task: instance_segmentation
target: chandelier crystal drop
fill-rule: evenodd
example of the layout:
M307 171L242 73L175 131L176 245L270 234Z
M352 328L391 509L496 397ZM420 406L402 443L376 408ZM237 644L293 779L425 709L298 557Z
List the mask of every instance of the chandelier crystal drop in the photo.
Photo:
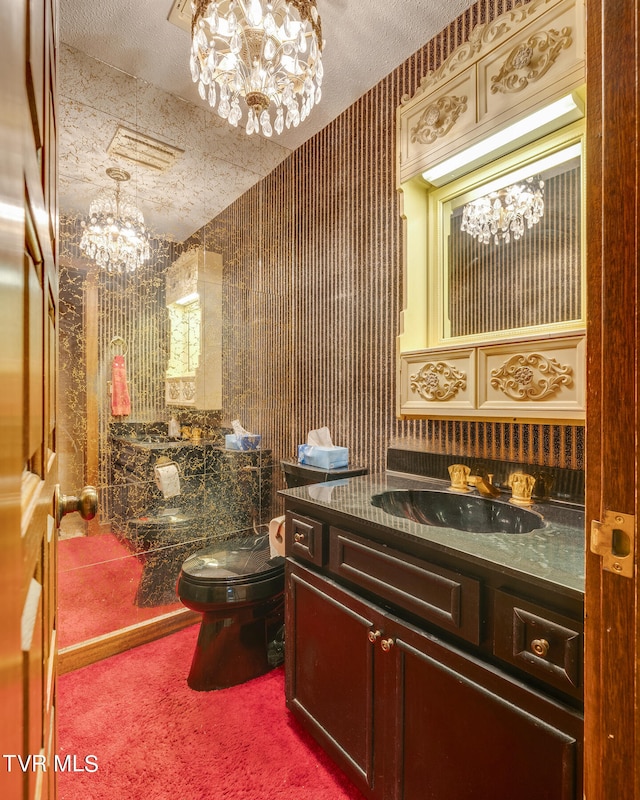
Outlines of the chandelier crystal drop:
M115 168L108 168L105 173L117 183L115 191L107 189L101 191L91 203L89 210L89 218L80 222L83 230L79 248L100 267L111 273L133 272L150 258L150 247L142 213L138 209L131 198L121 193L120 184L130 179L130 175L126 171Z
M469 202L463 207L463 217L460 229L487 245L492 240L496 245L503 241L508 244L511 239L517 240L521 238L525 230L538 223L544 214L544 182L539 176L527 178L523 183L517 183Z
M201 97L233 126L237 127L246 111L246 133L260 132L269 138L275 132L280 135L285 127L297 127L320 100L323 71L321 56L323 46L321 22L314 0L192 0L192 47L190 59L191 74Z

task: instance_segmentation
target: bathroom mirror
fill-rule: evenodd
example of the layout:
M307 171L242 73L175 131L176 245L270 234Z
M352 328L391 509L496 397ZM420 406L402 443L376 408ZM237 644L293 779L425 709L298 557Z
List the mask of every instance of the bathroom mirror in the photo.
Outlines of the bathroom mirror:
M168 306L171 332L171 349L168 369L178 374L194 374L199 365L201 350L201 312L199 299L195 298L184 302L176 302Z
M59 65L60 127L60 317L59 454L61 486L96 485L99 496L98 516L89 523L69 514L61 525L58 568L59 606L58 645L64 662L82 648L92 647L155 624L171 624L174 617L186 612L175 594L175 580L184 558L207 544L210 537L257 529L270 519L275 489L270 451L230 454L224 449L224 431L237 416L250 431L264 433L260 396L265 390L247 358L255 328L269 313L253 281L261 256L262 194L237 142L205 107L192 104L62 44ZM130 176L121 189L144 215L149 255L132 270L107 270L79 247L92 200L111 183L106 168L126 169ZM166 288L172 267L195 252L204 258L204 270L196 269L198 298ZM249 143L266 175L289 153L280 145L256 138ZM166 498L156 480L156 466L169 462L177 465L180 493ZM168 378L180 382L202 376L203 396L183 394L174 404L168 401ZM113 363L117 357L124 361L129 405L115 408ZM226 216L230 201L245 194L253 230ZM169 436L169 422L178 422L180 441ZM181 346L171 347L172 329Z
M585 209L584 204L584 123L578 120L483 166L434 188L419 174L401 186L406 225L406 302L398 344L399 415L539 421L548 420L583 422L585 411L584 372L585 291L584 270Z
M396 113L397 183L403 227L403 299L397 343L398 416L517 421L585 421L585 379L584 182L583 155L585 81L584 5L568 0L532 3L522 15L507 12L490 25L479 24L472 39L459 45L437 68L427 72L413 96L403 97ZM548 36L557 29L563 31L564 42L552 51Z
M435 223L429 270L432 314L429 346L439 346L538 333L576 330L584 325L583 268L582 142L565 133L498 163L430 193L429 216Z

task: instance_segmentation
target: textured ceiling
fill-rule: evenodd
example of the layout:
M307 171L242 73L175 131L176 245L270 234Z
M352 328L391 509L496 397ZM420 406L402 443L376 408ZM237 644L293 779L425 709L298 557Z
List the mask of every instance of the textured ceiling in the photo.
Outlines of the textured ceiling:
M60 37L62 44L59 72L60 120L60 205L62 213L85 213L95 191L111 183L104 170L110 166L122 166L133 175L128 191L134 196L150 227L180 241L217 214L268 173L293 150L324 127L473 3L467 0L318 0L326 47L322 57L325 70L322 101L299 127L268 140L230 127L200 99L188 69L189 34L167 21L173 0L105 0L96 4L80 0L60 0ZM108 155L106 151L120 123L185 150L168 172L158 173Z

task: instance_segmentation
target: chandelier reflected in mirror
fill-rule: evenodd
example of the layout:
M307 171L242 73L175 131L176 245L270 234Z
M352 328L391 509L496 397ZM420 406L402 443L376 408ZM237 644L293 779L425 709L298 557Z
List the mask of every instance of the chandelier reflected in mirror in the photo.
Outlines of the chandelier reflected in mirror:
M121 273L132 272L149 259L150 251L148 236L145 228L143 215L135 205L133 199L121 193L120 183L130 180L130 173L117 168L108 168L105 173L117 184L115 190L103 189L90 204L88 219L80 221L83 231L79 246L82 251L100 267L111 273Z
M507 243L521 238L526 229L538 223L544 215L544 181L538 176L527 177L524 182L511 185L467 203L463 209L463 217L460 229L487 245L492 240L496 245L503 241Z
M323 45L321 23L315 0L195 0L192 4L192 47L190 61L191 74L201 97L235 128L246 110L246 133L260 132L264 135L281 134L285 127L297 127L320 100L323 71L321 56Z

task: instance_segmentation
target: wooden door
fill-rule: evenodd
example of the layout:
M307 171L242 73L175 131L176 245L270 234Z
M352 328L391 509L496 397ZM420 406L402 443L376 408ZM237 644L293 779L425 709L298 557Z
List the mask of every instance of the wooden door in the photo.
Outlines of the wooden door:
M2 618L0 626L0 705L3 711L0 792L3 798L55 798L54 756L55 752L56 618L56 528L53 515L53 496L57 479L55 393L57 290L56 257L57 211L55 71L56 57L56 0L17 0L0 4L0 339L2 343L0 358L0 577Z
M638 187L639 61L638 56L639 4L625 0L587 0L587 222L588 307L587 426L587 520L602 520L606 511L635 516L631 526L637 532L638 508L638 284L639 198ZM585 714L586 796L588 800L638 800L640 796L640 713L638 541L630 548L635 560L630 578L604 569L603 558L587 550L585 644Z

